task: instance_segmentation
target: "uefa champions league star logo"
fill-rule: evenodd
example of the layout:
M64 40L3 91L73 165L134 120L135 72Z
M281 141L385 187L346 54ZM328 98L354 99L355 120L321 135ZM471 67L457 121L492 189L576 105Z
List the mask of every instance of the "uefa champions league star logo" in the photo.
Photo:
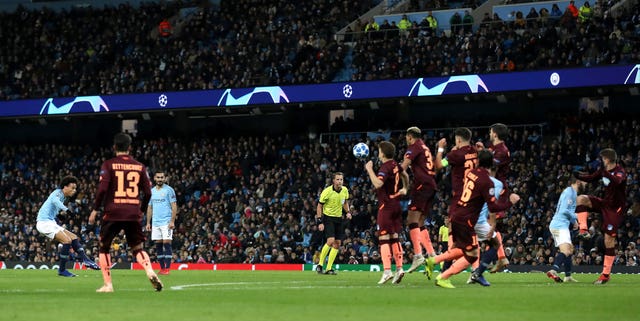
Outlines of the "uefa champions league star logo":
M553 72L550 76L550 81L551 85L555 87L556 86L560 83L560 76L557 72Z
M248 93L241 95L236 98L231 91L246 91L246 89L226 89L222 95L218 103L218 106L238 106L251 104L268 103L289 103L289 100L284 91L279 86L272 86L268 87L256 87ZM259 95L265 93L269 95Z
M353 89L351 85L347 84L343 86L343 94L345 98L349 98L351 97L353 93Z
M625 80L624 84L640 84L640 64L636 65L635 65L629 73Z
M158 99L158 102L161 107L166 107L166 106L168 102L168 97L166 95L162 94L161 94Z
M452 94L479 93L480 92L489 92L489 90L481 78L477 75L466 75L464 76L451 76L447 81L433 85L430 88L424 84L426 78L420 78L416 80L409 93L408 96L436 96L441 95L448 91ZM453 87L452 84L457 86ZM458 86L462 84L462 87Z
M57 115L66 114L70 113L72 109L75 109L75 112L83 112L78 110L83 105L85 105L81 103L89 103L93 112L109 111L109 108L102 98L99 96L78 96L70 102L60 106L56 106L52 98L47 99L42 108L40 114L43 115Z

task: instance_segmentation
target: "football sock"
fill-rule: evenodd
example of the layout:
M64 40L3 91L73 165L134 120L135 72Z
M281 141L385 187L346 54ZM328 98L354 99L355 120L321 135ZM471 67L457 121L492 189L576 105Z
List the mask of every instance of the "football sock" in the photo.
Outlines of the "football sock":
M554 262L553 269L557 271L560 271L560 267L562 264L566 264L565 259L566 259L566 255L563 253L559 251L555 257Z
M410 231L409 231L411 242L413 247L413 251L414 255L418 255L418 254L422 255L422 252L420 230L417 223L411 223L409 227L410 227ZM427 253L429 253L428 250Z
M449 269L449 268L452 264L452 261L444 261L442 264L441 268L442 268L441 272L443 272Z
M63 244L61 249L59 253L59 272L62 272L66 270L66 264L69 258L69 253L71 246L70 244Z
M587 223L588 219L588 215L587 208L584 206L578 206L576 209L577 220L579 224L579 228L581 233L589 231L588 230L588 225Z
M71 241L71 246L76 253L80 256L82 260L88 260L89 258L87 257L83 248L80 244L77 238Z
M615 248L605 248L605 253L604 257L602 274L609 275L611 272L612 267L615 257Z
M338 254L338 249L331 247L329 254L329 257L327 266L327 270L332 270L334 261Z
M399 242L398 239L393 239L391 245L392 250L395 261L396 267L396 271L402 269L403 265L403 251Z
M112 283L110 271L111 267L111 258L109 253L99 253L99 263L103 277L103 280L105 285L111 285Z
M165 269L169 269L171 268L172 254L172 250L171 243L164 243L164 255Z
M134 252L137 262L142 265L145 270L148 276L156 275L152 268L149 257L146 251L142 250L139 250Z
M380 240L380 249L383 266L384 271L390 271L391 269L391 250L389 242L389 240Z
M565 272L565 276L569 277L570 275L571 277L572 267L572 255L568 255L570 256L565 256L564 264Z
M164 259L165 257L164 252L164 248L162 243L155 243L155 247L157 260L159 262L161 270L165 268L164 263Z
M481 262L478 268L477 272L481 275L491 266L491 262L494 260L496 253L497 250L493 247L489 247L489 249L484 252L481 257Z
M452 264L450 268L449 268L441 274L441 278L443 279L447 279L451 276L459 273L468 267L470 264L466 257L463 256L458 259Z
M433 256L435 253L435 251L432 243L430 237L429 229L427 227L423 226L420 231L420 236L421 236L420 240L427 253L429 256Z
M474 270L478 268L480 264L480 260L475 260L472 264L472 269ZM479 246L477 249L477 257L481 257L481 252Z
M318 265L323 266L324 266L326 258L331 248L330 246L325 243L323 247L322 248L319 260Z
M462 250L458 248L453 248L435 257L435 263L450 261L457 259L463 256L464 255Z
M498 243L497 254L497 258L500 259L506 258L506 257L503 245L502 237L501 233L496 231L496 238Z

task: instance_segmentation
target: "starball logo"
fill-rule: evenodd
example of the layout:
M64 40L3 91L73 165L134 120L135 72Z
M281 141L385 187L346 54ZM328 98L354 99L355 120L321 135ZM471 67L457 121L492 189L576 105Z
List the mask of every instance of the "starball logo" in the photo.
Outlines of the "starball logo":
M109 108L102 98L99 96L78 96L70 102L57 106L54 102L54 98L50 98L46 100L40 112L40 115L58 115L69 114L74 108L76 112L80 112L77 109L84 103L88 103L90 106L93 112L109 111Z
M251 104L268 103L289 103L289 99L281 87L275 86L270 86L268 87L256 87L249 92L244 94L240 94L236 97L233 92L242 92L247 90L245 89L226 89L222 95L218 103L218 106L238 106ZM259 95L264 93L268 95Z
M460 94L469 93L489 92L489 90L481 78L477 75L466 75L464 76L451 76L447 81L435 84L430 87L425 84L425 78L420 78L416 80L409 93L408 96L434 96L443 95L452 84L460 85L461 83L463 88L461 92L455 92ZM456 87L456 91L460 90L460 87Z

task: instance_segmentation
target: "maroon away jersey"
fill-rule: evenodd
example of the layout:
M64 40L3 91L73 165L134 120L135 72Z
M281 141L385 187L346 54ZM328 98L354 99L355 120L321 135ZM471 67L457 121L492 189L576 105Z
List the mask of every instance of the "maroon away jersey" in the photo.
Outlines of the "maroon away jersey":
M420 138L411 145L409 145L405 154L405 158L411 160L411 170L413 174L414 180L413 188L417 188L421 185L435 189L436 187L434 165L432 155L429 149Z
M494 192L494 185L489 176L487 169L483 168L476 168L467 173L464 188L460 197L456 202L451 204L450 219L456 222L473 226L478 222L479 215L486 202L490 212L499 212L507 209L512 205L508 197L502 197L501 201L497 201Z
M477 151L475 147L470 145L468 145L455 150L450 151L446 156L447 159L451 167L451 183L453 195L453 200L456 200L462 192L463 188L464 178L466 174L477 166L478 159L477 156Z
M592 174L586 175L582 175L579 179L590 182L601 179L605 187L604 190L604 196L603 200L611 207L622 212L626 210L626 190L627 176L625 171L619 164L610 171L605 170L607 169L602 168Z
M402 169L395 160L389 160L382 164L377 173L377 177L383 181L383 185L375 191L379 202L379 207L383 205L387 206L394 205L399 205L400 199L398 192L402 187L401 184L400 174Z
M98 210L104 205L103 221L138 221L142 219L142 213L146 211L151 195L151 184L145 166L128 155L120 155L105 161L102 165L100 173L100 180L95 202L94 209Z
M496 167L496 173L495 178L503 182L507 188L506 183L510 168L509 168L511 161L510 154L509 150L504 143L500 143L490 147L489 148L493 154L494 164Z

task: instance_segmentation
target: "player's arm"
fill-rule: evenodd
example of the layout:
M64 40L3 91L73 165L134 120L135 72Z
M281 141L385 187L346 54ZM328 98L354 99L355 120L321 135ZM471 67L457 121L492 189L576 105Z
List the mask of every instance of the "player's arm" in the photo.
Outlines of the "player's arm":
M620 172L615 172L615 174L611 174L610 172L605 169L601 169L602 175L602 177L604 177L610 180L610 182L614 185L618 185L622 183L622 182L626 180L626 176L624 173Z
M89 217L88 222L90 224L94 224L97 213L103 205L106 194L108 191L111 175L111 170L107 164L103 163L100 173L100 180L98 185L98 189L96 193L96 197L93 209Z
M603 175L603 169L600 169L590 174L583 172L574 172L574 176L578 179L587 182L591 182L600 179Z
M400 175L400 176L403 186L399 191L400 195L406 195L408 190L409 182L410 182L409 177L406 171L401 170Z
M317 226L318 226L318 230L322 231L324 230L323 217L323 208L324 204L319 201L317 207L316 214L315 218Z
M509 208L520 200L520 197L514 193L510 194L509 198L496 199L495 195L492 195L490 191L494 186L493 182L489 180L489 181L485 183L481 190L484 199L487 204L490 213L495 213L507 210ZM475 184L481 183L480 181Z
M58 198L60 197L56 197L55 192L50 195L50 197L55 207L56 207L57 211L65 211L65 212L69 210L67 206L65 206L63 202ZM60 193L62 193L61 191Z
M353 218L352 217L352 213L350 211L349 199L347 198L343 204L343 209L346 214L346 218L349 219Z
M377 176L373 169L373 161L369 161L365 164L365 168L370 179L375 189L382 187L384 183L382 179L385 176Z
M447 143L445 138L443 138L438 141L437 146L437 150L435 159L434 163L436 171L437 170L439 170L447 166L448 166L448 162L446 158L444 158L444 154Z
M151 228L151 225L153 213L153 206L154 205L150 204L149 205L146 212L146 229L148 232Z
M143 193L142 203L141 204L140 209L143 213L146 212L151 198L151 182L149 177L145 166L143 166L142 173L140 173L141 178L139 184L139 188Z
M171 219L168 226L171 230L175 228L175 221L177 217L177 211L178 213L177 204L177 198L175 194L175 192L172 187L170 190L169 200L171 205Z

